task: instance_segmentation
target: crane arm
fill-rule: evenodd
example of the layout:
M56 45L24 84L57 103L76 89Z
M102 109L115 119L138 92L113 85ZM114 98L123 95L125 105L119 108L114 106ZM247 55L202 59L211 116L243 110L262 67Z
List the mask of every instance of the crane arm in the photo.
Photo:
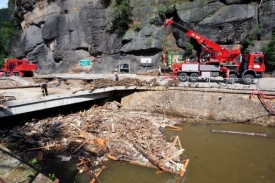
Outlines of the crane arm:
M186 35L196 40L197 40L198 43L207 49L211 49L217 52L221 52L224 55L230 55L231 53L230 51L223 47L210 40L199 34L191 30L190 30L183 26L173 21L172 17L171 19L166 20L164 25L167 26L173 25L173 26L178 28L186 33Z

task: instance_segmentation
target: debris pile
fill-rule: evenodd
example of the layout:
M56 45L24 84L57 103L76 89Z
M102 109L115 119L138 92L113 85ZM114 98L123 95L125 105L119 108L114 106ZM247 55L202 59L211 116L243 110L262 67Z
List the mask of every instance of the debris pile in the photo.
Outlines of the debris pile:
M7 106L3 105L6 101L15 100L15 97L13 96L9 96L3 95L6 93L0 93L0 110L2 108L7 109Z
M130 163L157 169L176 174L183 175L186 167L185 163L189 160L182 155L184 151L178 137L175 137L172 142L168 142L162 132L166 128L173 130L181 130L181 127L174 126L183 123L180 119L165 116L146 112L138 112L124 111L120 103L114 101L101 106L95 105L88 110L68 115L61 115L40 120L34 119L28 122L25 122L23 126L15 128L9 131L5 131L5 141L16 142L18 151L41 151L45 154L52 153L59 157L65 150L69 150L71 154L68 160L73 156L79 159L78 167L79 171L85 171L89 172L91 168L107 158L114 160L126 161Z
M73 92L74 93L85 90L93 90L101 88L111 87L118 86L124 86L127 88L131 86L144 87L145 87L149 89L152 87L161 85L157 82L156 78L149 80L151 81L142 80L135 78L124 78L118 81L115 81L111 79L103 79L95 80L95 81L88 84L87 85L85 88L82 88Z
M166 88L171 87L175 87L179 85L180 84L180 80L174 79L173 80L169 80L165 85Z

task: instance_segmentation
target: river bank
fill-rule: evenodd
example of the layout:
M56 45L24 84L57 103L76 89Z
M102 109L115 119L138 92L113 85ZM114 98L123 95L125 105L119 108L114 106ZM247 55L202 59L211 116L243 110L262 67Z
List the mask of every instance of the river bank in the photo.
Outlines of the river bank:
M147 111L150 112L190 118L194 119L194 121L207 120L248 123L266 126L275 126L275 115L266 107L268 106L273 109L275 108L274 92L264 92L273 98L268 99L264 99L265 104L259 99L257 94L251 95L253 91L235 90L227 90L211 88L189 88L175 87L168 90L161 89L156 91L139 91L123 96L121 100L121 103L124 109L131 110Z

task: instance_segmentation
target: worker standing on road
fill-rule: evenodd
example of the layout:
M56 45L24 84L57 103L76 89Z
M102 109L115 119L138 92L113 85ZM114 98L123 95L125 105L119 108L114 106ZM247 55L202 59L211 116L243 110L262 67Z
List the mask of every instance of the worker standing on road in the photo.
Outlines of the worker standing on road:
M118 81L119 80L118 76L118 72L117 71L119 70L115 69L114 73L115 79L115 81Z
M48 96L47 86L47 82L42 82L40 85L43 96Z

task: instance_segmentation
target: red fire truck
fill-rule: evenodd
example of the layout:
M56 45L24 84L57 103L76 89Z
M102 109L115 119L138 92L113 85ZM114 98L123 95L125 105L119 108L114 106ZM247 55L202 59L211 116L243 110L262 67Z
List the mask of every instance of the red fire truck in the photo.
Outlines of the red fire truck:
M33 70L34 72L37 68L37 66L36 64L32 64L27 60L9 59L5 59L5 62L3 67L0 71L0 75L10 76L14 75L15 76L24 76L31 77L34 75Z
M239 81L245 84L250 84L254 82L254 78L262 78L265 71L264 56L262 52L255 52L248 54L242 55L239 49L229 50L219 45L212 41L197 33L192 30L190 30L179 24L174 22L172 18L165 21L165 26L171 25L185 32L187 36L188 36L196 40L204 48L200 54L199 60L195 62L191 62L177 63L172 65L173 74L179 77L179 80L183 82L188 81L188 80L194 82L198 81L199 77L207 78L212 77L216 77L220 76L227 79L227 82L230 83Z

